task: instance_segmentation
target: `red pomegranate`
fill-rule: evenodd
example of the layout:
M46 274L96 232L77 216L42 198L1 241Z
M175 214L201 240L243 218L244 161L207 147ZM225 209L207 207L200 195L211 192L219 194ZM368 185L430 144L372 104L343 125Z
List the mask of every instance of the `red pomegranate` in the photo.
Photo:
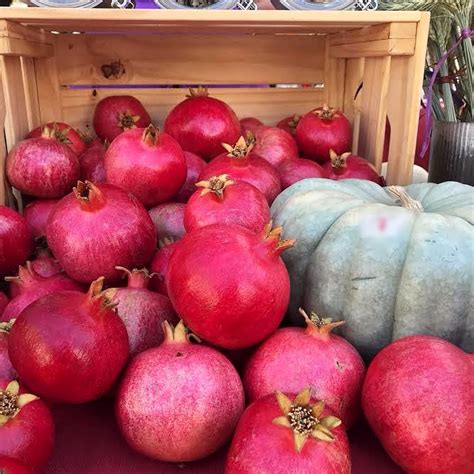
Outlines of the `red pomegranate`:
M362 395L362 404L365 415L371 427L388 453L403 470L415 474L471 474L474 470L474 451L471 446L474 435L474 366L466 353L449 342L433 336L408 336L393 342L376 355L368 369Z
M45 278L51 277L63 271L57 260L55 260L50 251L47 247L37 247L35 254L35 258L31 262L31 267L34 271L36 273ZM10 285L10 292L12 289L13 285Z
M166 238L159 241L159 248L154 257L150 267L153 276L150 287L155 291L168 297L167 282L167 278L170 259L178 243L173 241L174 240Z
M280 128L263 126L259 128L252 133L247 133L247 142L256 143L252 152L264 159L277 168L283 164L298 158L298 148L294 139L288 132Z
M186 203L195 190L195 184L198 180L200 174L206 166L207 164L203 159L193 153L187 152L185 150L184 155L186 160L187 166L187 173L186 180L180 190L175 197L176 202Z
M79 156L80 168L80 174L81 180L87 180L96 183L101 183L106 181L106 174L104 161L106 149L106 147L100 140L94 140L88 148Z
M11 209L5 206L0 205L0 275L10 274L16 271L19 265L23 264L30 255L33 250L33 236L27 221L24 217Z
M126 288L112 288L105 291L106 298L117 307L116 311L126 327L129 339L130 355L133 356L150 348L157 346L162 343L164 338L161 324L166 320L173 324L177 323L178 319L170 302L167 297L149 290L148 286L151 276L147 269L129 271L125 268L117 267L128 275L128 284Z
M315 313L311 313L311 319L300 309L305 318L306 328L291 327L278 330L257 349L247 364L244 377L244 386L250 402L279 390L289 393L296 393L300 387L310 386L315 397L324 401L338 417L342 419L346 427L352 426L360 412L360 396L365 374L365 368L362 358L351 344L341 337L330 332L344 322L333 322L329 319L319 319Z
M234 181L225 175L215 176L207 181L200 181L195 185L203 189L195 192L186 205L184 217L184 225L187 232L212 224L237 224L247 228L257 233L262 231L271 219L270 210L265 196L253 186L243 181L239 182Z
M116 415L119 427L128 444L135 450L154 459L172 462L186 462L203 458L214 452L230 439L244 407L244 395L240 378L230 361L216 350L199 344L191 344L185 327L181 321L174 330L166 321L163 325L165 333L165 339L162 345L139 354L130 364L121 382L116 403Z
M18 276L14 277L6 277L5 279L9 281L14 290L11 292L14 296L5 309L1 319L7 321L13 318L17 318L26 307L43 296L61 291L71 290L82 291L81 286L65 275L61 273L45 278L36 273L32 267L31 262L26 262L26 266L19 266Z
M125 96L110 96L103 99L98 103L94 111L93 124L94 131L101 140L106 140L110 143L119 135L125 131L136 128L144 128L151 124L151 119L141 102L133 96L123 95Z
M9 457L19 461L34 472L41 472L51 456L54 448L54 423L49 408L36 396L26 392L19 386L18 382L0 378L0 456Z
M0 456L0 472L3 474L33 474L33 472L22 463L14 458L4 456Z
M262 158L252 153L252 145L248 145L242 136L234 147L224 144L224 146L227 152L220 155L212 160L199 176L200 181L208 180L214 176L226 174L233 179L246 182L254 186L265 195L265 196L270 205L281 190L280 178L275 168Z
M68 193L79 178L80 171L78 157L69 147L56 140L53 129L45 128L41 137L23 140L16 144L7 156L6 165L6 173L10 184L22 192L35 197L48 199L61 197Z
M324 107L315 109L302 117L299 121L296 130L296 139L299 149L305 157L321 163L326 163L330 159L329 152L332 148L337 154L341 154L352 148L352 131L350 123L343 113L325 105Z
M27 138L41 138L45 128L51 129L54 136L57 141L65 145L66 145L74 151L77 156L81 154L87 149L87 145L80 133L71 126L63 122L50 122L43 126L35 128L28 134Z
M138 128L124 132L111 143L105 154L105 165L107 182L129 190L147 207L153 206L167 201L174 197L186 180L186 161L182 150L178 143L169 135L158 131L154 126L150 124L146 129Z
M49 216L54 207L59 200L35 200L26 206L23 214L28 223L29 224L35 238L46 236L46 227Z
M176 139L183 149L196 154L208 161L222 152L221 143L235 143L240 135L240 124L234 111L225 102L209 96L207 88L200 87L196 89L190 89L190 95L183 101L173 108L166 119L164 126L164 131Z
M8 297L1 291L0 292L0 319L6 306L8 305L9 301Z
M283 163L278 169L281 181L282 189L285 189L297 182L309 178L327 178L327 174L323 167L311 160L299 158Z
M351 468L349 446L346 434L340 420L325 408L324 401L311 401L311 392L306 388L293 399L280 392L265 397L251 404L245 411L240 420L227 456L225 474L254 474L269 473L276 474L303 473L350 474Z
M78 183L74 191L59 202L50 217L47 228L47 241L53 253L62 267L72 279L88 283L103 275L109 283L120 279L121 273L115 269L117 265L134 268L143 267L150 262L156 249L157 239L154 225L142 204L131 194L110 184L95 185L87 181Z
M9 334L13 325L15 321L14 319L10 320L11 321L0 322L0 379L14 380L17 376L16 372L11 363L8 353L8 342Z
M259 119L252 117L247 117L240 120L240 134L245 137L246 137L248 132L253 133L251 134L255 133L256 129L264 125Z
M338 155L334 150L330 150L330 161L325 163L323 167L327 174L327 177L334 180L347 179L364 179L372 181L378 184L381 184L381 178L375 168L370 162L363 158L352 154L349 152Z
M276 127L280 128L286 131L292 135L293 137L296 133L296 128L301 118L299 115L294 114L294 115L287 117L283 119L277 123Z
M53 401L71 403L82 403L98 399L110 389L117 379L129 356L129 348L127 332L123 322L112 309L112 305L102 291L103 277L92 283L87 294L76 291L65 291L44 296L27 307L16 320L9 337L9 352L10 358L21 380L39 394Z
M185 203L174 203L172 202L159 205L149 210L149 214L153 222L158 235L159 239L170 238L176 240L181 239L185 234L184 221Z
M216 346L228 349L236 349L248 347L258 343L270 335L280 324L287 308L289 300L289 276L280 255L284 250L293 246L294 240L279 240L282 232L281 226L270 231L269 225L262 233L258 234L237 225L216 224L200 228L186 235L176 248L170 260L168 274L168 292L174 308L193 332Z

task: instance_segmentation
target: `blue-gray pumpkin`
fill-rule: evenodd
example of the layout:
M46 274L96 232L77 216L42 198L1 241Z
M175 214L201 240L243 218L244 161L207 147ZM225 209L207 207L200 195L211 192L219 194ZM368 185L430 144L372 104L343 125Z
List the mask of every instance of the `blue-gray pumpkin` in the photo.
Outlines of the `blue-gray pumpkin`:
M416 184L405 187L381 187L371 182L360 180L331 181L324 179L308 179L297 183L286 190L276 199L272 207L273 223L284 226L284 237L296 238L296 245L283 255L291 280L291 296L289 315L296 324L299 320L298 311L299 306L315 311L321 316L347 321L341 332L366 358L370 358L394 339L413 334L428 334L440 336L469 351L474 351L474 188L456 182Z

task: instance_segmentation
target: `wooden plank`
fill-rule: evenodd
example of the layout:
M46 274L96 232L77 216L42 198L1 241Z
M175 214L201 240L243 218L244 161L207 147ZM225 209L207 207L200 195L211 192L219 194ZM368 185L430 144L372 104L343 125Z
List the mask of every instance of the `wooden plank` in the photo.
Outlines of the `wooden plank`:
M390 74L391 56L379 58L367 58L365 61L361 108L358 153L363 157L369 160L376 168L379 174L381 170L387 111L387 95L389 86Z
M50 33L46 31L35 28L29 28L22 25L18 23L12 21L0 20L0 37L7 37L21 39L41 43L50 44L54 44L54 36Z
M194 84L198 83L227 84L317 83L324 81L324 38L319 36L244 36L232 35L220 36L208 35L138 35L133 36L115 35L74 35L62 38L57 43L57 61L60 85L94 84ZM124 74L117 77L105 78L101 66L120 61L124 69Z
M336 59L330 56L330 45L326 41L325 56L325 78L324 82L325 88L325 103L334 108L342 109L343 108L346 68L346 59Z
M342 31L335 34L331 34L328 39L331 46L353 43L359 43L365 41L369 41L382 40L391 38L398 39L413 39L416 35L417 23L388 23L386 24L370 26L349 31Z
M54 49L53 45L29 41L23 39L4 37L0 37L0 55L13 56L38 57L46 57L54 55Z
M344 91L344 102L343 111L350 121L352 125L353 133L353 145L352 149L353 153L357 153L358 149L360 122L361 107L362 91L360 90L363 80L365 62L365 58L354 58L346 60L346 69Z
M418 25L415 54L410 57L402 57L392 58L391 72L388 97L388 107L387 111L391 126L391 134L387 176L387 184L394 184L405 185L410 183L412 178L419 115L419 111L422 88L429 24L429 15L425 15Z
M26 101L26 109L28 125L28 129L31 130L41 124L37 85L34 61L32 58L21 58L21 65Z
M38 99L40 108L40 123L46 123L52 121L59 121L63 120L61 99L56 60L55 56L50 58L42 58L34 60L34 64L36 75Z
M366 42L354 43L339 45L330 47L330 53L333 58L338 58L378 57L385 56L406 56L413 55L415 51L415 39L385 39Z
M295 114L303 114L323 104L324 100L324 91L320 89L236 88L211 89L211 95L224 100L231 105L239 117L256 116L266 124L273 125L283 118ZM107 96L115 94L132 94L144 103L155 123L162 125L166 116L175 105L184 99L187 89L171 89L124 89L118 90L98 89L95 96L92 90L82 89L61 89L61 97L64 114L64 119L74 127L84 129L86 125L91 125L92 118L94 109L98 101Z

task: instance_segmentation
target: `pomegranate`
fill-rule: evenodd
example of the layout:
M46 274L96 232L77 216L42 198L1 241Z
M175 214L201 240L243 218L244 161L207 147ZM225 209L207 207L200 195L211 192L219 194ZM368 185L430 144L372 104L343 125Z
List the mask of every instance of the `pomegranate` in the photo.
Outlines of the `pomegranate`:
M88 148L79 156L80 168L80 174L81 180L87 180L96 183L101 183L106 181L106 174L104 161L106 149L106 146L101 142L95 139Z
M167 204L162 204L150 209L149 214L153 222L159 238L161 239L166 238L176 239L177 240L182 238L186 232L184 226L184 220L185 204L181 203L165 203Z
M110 184L95 185L87 181L78 183L73 192L59 202L50 217L47 228L47 241L53 253L62 267L71 278L83 282L90 282L102 275L109 282L117 281L121 275L114 267L118 265L132 268L141 267L149 263L153 256L157 242L156 232L153 223L145 209L133 195Z
M93 127L98 137L102 140L106 140L110 143L119 135L125 131L136 128L144 128L150 125L151 119L141 102L133 96L123 95L125 96L110 96L103 99L98 103L95 109L93 119Z
M32 471L19 461L13 458L8 457L4 456L0 456L0 472L3 474L32 474Z
M33 237L28 223L25 218L8 207L0 205L0 275L9 274L16 271L19 265L23 264L30 255L33 249Z
M257 155L264 159L277 168L283 164L298 158L298 148L294 139L288 132L280 128L263 126L259 128L252 133L247 133L247 142L256 143L252 151Z
M162 345L139 354L130 364L121 382L116 403L116 415L120 430L128 443L135 450L152 458L164 461L177 462L191 461L203 458L216 451L231 437L244 407L244 395L241 381L237 372L228 359L214 349L198 344L191 344L182 321L173 329L167 321L163 325L165 333L165 339Z
M286 131L292 135L293 137L296 133L296 128L301 118L299 115L294 114L294 115L285 118L278 122L276 126L277 127Z
M35 472L41 472L51 456L54 448L54 423L49 408L36 396L21 389L18 382L0 378L0 456L6 456L19 461Z
M177 323L178 319L170 302L167 297L147 289L151 276L147 269L129 271L125 268L117 267L128 275L128 286L124 288L112 288L105 291L105 295L108 300L117 306L117 313L125 325L128 334L130 350L130 355L133 356L152 347L157 346L163 342L163 333L161 325L166 320L172 323Z
M186 160L187 166L187 174L185 182L175 197L176 202L186 203L195 190L195 184L198 180L200 174L206 166L206 162L201 158L193 153L187 152L185 150L184 155Z
M190 89L190 95L183 101L173 108L166 119L164 126L164 131L176 139L184 150L194 153L208 161L220 153L222 143L235 143L240 136L240 124L234 111L225 102L209 96L207 88L200 87L196 89Z
M168 296L167 284L167 280L169 261L177 245L172 239L166 238L159 241L159 248L155 255L150 267L152 272L153 277L151 281L151 288L161 294Z
M299 149L305 157L321 163L326 163L330 159L329 152L332 148L337 154L341 154L351 149L352 143L352 131L350 123L343 113L325 105L324 107L315 109L302 117L299 121L296 130L296 139Z
M285 189L297 182L309 178L327 178L327 174L323 167L313 161L306 159L299 158L283 163L278 169L280 174L282 189Z
M167 201L175 196L185 182L186 176L186 161L182 150L178 143L171 136L160 132L151 124L146 129L138 128L124 132L112 142L105 154L105 165L107 182L129 190L147 207L153 206Z
M112 309L113 305L102 291L103 277L92 283L87 294L76 291L65 291L45 296L29 305L16 320L9 337L9 352L10 358L21 380L39 394L53 401L72 403L83 403L97 399L106 393L113 385L128 359L129 351L127 331L122 321Z
M41 137L28 139L18 142L9 153L6 162L6 173L10 184L22 192L35 197L48 199L61 197L69 192L79 177L80 170L77 155L67 146L56 140L52 129L45 128Z
M199 181L208 180L214 176L225 174L229 175L232 179L246 182L254 186L265 195L267 201L271 204L276 197L280 192L281 188L279 175L275 168L262 158L252 153L253 145L248 145L242 136L234 147L224 144L227 153L224 153L215 158L203 171L199 177Z
M275 474L304 473L349 474L351 470L349 446L346 434L340 420L325 408L324 402L320 401L311 402L311 393L309 389L305 389L292 399L280 392L263 398L251 404L245 411L240 420L227 457L225 474L253 474L270 473Z
M58 200L35 200L27 205L24 210L24 216L28 223L32 231L35 238L46 236L46 227L49 216Z
M11 292L14 296L5 309L1 319L7 321L13 318L17 318L26 307L43 296L62 291L71 290L82 291L80 285L61 273L45 278L36 273L32 267L31 262L26 262L26 265L19 267L18 276L5 278L15 289Z
M351 179L366 179L381 185L381 178L375 168L370 162L363 158L352 154L349 152L338 155L331 148L330 153L330 161L324 164L323 167L330 179L336 180L353 178Z
M195 192L186 205L184 217L184 225L187 232L212 224L237 224L247 228L257 233L262 231L271 219L269 206L264 195L253 186L245 182L235 182L225 175L215 176L207 181L200 181L195 185L203 189Z
M51 129L55 139L62 144L66 145L74 151L77 156L81 154L87 149L87 144L82 137L80 133L71 126L62 122L51 122L41 127L37 127L28 134L27 138L41 138L45 128Z
M6 306L8 305L9 301L8 297L1 291L0 292L0 319Z
M247 117L240 120L240 134L245 137L246 137L248 132L253 133L251 134L255 133L256 129L264 125L259 119L252 117Z
M362 395L362 404L365 415L371 427L388 453L403 470L415 474L471 474L474 470L474 451L471 446L474 435L474 366L466 353L449 342L433 336L408 336L391 343L376 355L368 369Z
M0 322L0 379L14 380L17 376L16 372L11 363L8 353L8 342L9 334L14 323L16 319L13 319L7 322Z
M31 268L39 275L46 278L51 277L63 271L57 260L55 260L50 251L47 247L37 247L35 254L35 259L31 261ZM10 291L12 292L13 285L10 285Z
M186 235L176 248L170 260L168 274L168 292L174 308L193 332L216 346L228 349L236 349L248 347L258 343L270 335L280 324L287 308L289 300L289 276L280 255L284 250L293 246L294 240L279 240L282 232L281 226L270 231L269 225L262 233L258 234L237 225L216 224L200 228Z
M360 395L365 375L365 368L362 358L351 344L341 337L330 333L334 328L340 326L343 322L333 322L329 319L321 319L313 312L309 318L304 311L300 310L304 316L306 323L306 328L291 327L278 330L257 349L246 366L244 378L244 386L250 402L279 390L290 393L298 392L299 387L310 386L315 397L324 401L338 417L342 419L346 427L352 426L360 412Z

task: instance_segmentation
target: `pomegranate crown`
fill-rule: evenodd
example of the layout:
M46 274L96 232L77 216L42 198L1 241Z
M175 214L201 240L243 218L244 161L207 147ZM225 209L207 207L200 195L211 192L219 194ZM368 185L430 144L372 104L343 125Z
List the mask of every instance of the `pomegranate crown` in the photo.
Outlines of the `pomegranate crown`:
M294 114L292 118L288 121L288 126L294 131L296 128L298 124L301 119L301 116Z
M45 138L55 139L59 142L66 145L71 145L72 143L68 136L71 129L72 128L68 127L62 130L59 129L59 125L55 121L51 126L45 125L42 129L42 137Z
M235 181L229 178L229 175L223 174L218 176L214 176L207 180L200 181L195 184L195 186L203 188L200 195L203 196L209 193L213 193L217 196L222 199L224 195L224 190L229 186L235 184Z
M208 97L209 93L207 87L200 85L196 88L189 88L189 94L186 95L187 98L200 97Z
M347 165L347 159L351 156L351 152L347 152L342 154L343 155L339 155L332 149L330 149L329 153L330 157L331 165L334 168L345 168Z
M86 180L87 181L78 181L76 187L73 188L73 192L75 196L81 204L81 208L85 210L91 210L102 207L105 202L105 199L101 190L96 185L91 182Z
M273 221L270 221L265 227L263 231L263 237L264 241L270 245L272 249L275 254L279 255L285 250L293 247L296 242L296 239L282 239L283 227L279 226L272 228Z
M321 400L311 405L311 389L307 388L302 391L292 400L282 393L278 391L276 393L276 398L283 415L273 419L273 424L287 428L292 429L293 433L295 451L301 452L308 438L326 442L332 442L336 439L331 430L342 424L340 419L332 415L321 417L325 407L325 403Z
M107 290L103 290L104 281L104 277L101 277L96 280L92 282L89 288L87 295L90 303L99 307L99 313L102 311L115 309L118 304L111 301L114 294Z
M0 334L1 332L9 334L16 320L17 319L13 318L8 321L4 321L0 322Z
M34 281L35 280L41 280L45 279L34 270L30 261L27 261L24 266L19 266L18 272L18 276L8 276L4 278L5 281L10 282L14 282L19 285L24 285Z
M128 288L147 288L149 282L153 277L157 275L156 273L150 273L147 268L137 269L130 270L124 267L120 266L115 266L115 269L124 272L123 276L128 278ZM107 289L105 293L108 298L109 294Z
M160 249L170 245L174 243L175 242L173 238L169 237L164 237L164 238L159 240L158 245L158 246Z
M323 120L332 120L337 114L338 116L338 111L334 108L330 107L326 104L324 104L323 107L314 110L312 113L318 117Z
M141 119L140 115L133 115L130 109L122 112L118 112L117 115L118 122L117 123L117 127L121 128L124 131L132 129L137 128L136 123Z
M25 405L38 399L40 397L30 394L19 394L20 387L17 381L10 381L5 389L0 389L0 427L5 424L11 419L17 416L20 411Z
M313 311L311 311L309 316L302 308L299 308L299 312L304 318L307 325L307 329L306 329L309 334L321 336L325 337L329 337L332 330L346 323L344 321L339 321L333 322L332 318L321 318Z
M254 147L254 143L248 144L242 135L238 140L234 146L224 143L222 145L228 153L227 156L237 158L246 158Z
M193 339L197 342L201 342L200 338L189 331L184 324L184 323L181 319L175 328L172 324L165 320L162 324L163 331L165 336L164 341L167 343L188 343Z

